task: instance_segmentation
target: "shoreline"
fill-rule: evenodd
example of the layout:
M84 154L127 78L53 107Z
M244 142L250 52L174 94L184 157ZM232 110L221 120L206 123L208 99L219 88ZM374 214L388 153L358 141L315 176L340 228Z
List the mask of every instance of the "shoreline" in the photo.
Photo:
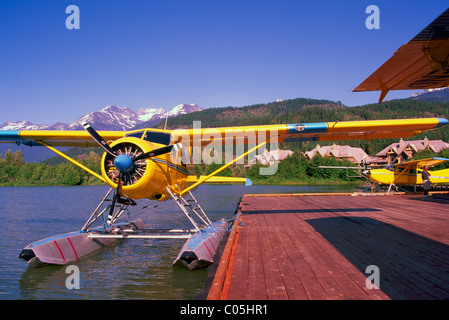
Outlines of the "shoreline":
M357 181L347 181L327 180L305 181L295 180L291 180L279 182L257 181L252 180L253 185L265 185L288 186L292 186L299 185L297 186L314 185L324 185L333 184L351 186L363 186L364 181L359 182ZM12 183L5 183L0 185L0 187L48 187L53 186L66 187L89 186L108 186L104 183L94 183L74 185L60 184L24 184L20 183L16 184ZM229 183L218 183L215 185L232 185Z

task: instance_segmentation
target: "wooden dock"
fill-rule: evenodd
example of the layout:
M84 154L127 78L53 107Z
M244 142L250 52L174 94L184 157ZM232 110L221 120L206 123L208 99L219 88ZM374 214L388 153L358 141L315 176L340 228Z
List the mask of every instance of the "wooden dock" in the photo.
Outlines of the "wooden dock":
M369 300L373 299L412 300L434 300L449 299L449 200L424 198L420 195L363 195L359 194L307 195L281 195L244 195L238 205L238 219L236 219L207 297L210 300ZM374 280L378 274L379 288L372 288L372 282L367 283L367 278ZM376 266L379 272L373 271L369 266Z

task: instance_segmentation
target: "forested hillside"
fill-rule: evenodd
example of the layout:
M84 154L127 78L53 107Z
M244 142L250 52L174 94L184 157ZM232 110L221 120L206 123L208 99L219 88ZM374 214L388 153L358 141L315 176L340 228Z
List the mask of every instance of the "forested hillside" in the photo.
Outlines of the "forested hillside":
M387 119L412 118L439 117L447 118L449 114L449 102L427 102L407 99L388 101L378 104L373 104L356 107L347 107L338 102L300 98L295 99L243 107L210 108L202 111L176 117L168 120L167 129L186 128L191 128L194 121L201 121L201 127L244 126L248 125L311 122L342 121L370 120ZM386 139L367 141L353 141L348 136L348 141L341 141L337 143L363 148L368 154L373 155L398 139ZM426 136L430 139L439 139L449 142L449 125L439 129L419 135L412 139L420 139ZM298 151L305 151L314 148L317 143L311 142L304 143L286 144L279 147ZM163 128L164 121L155 127ZM324 142L320 145L332 144L333 142Z

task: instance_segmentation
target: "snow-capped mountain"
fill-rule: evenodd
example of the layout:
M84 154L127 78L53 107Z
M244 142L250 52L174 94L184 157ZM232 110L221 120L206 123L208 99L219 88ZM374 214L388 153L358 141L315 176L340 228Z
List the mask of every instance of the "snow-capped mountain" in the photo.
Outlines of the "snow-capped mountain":
M79 130L83 129L82 125L83 121L88 123L97 130L128 130L134 127L139 121L139 116L132 110L126 107L108 106L100 110L87 114L79 118L69 126L69 130Z
M140 123L135 126L135 129L145 128L154 126L167 117L169 118L171 117L203 110L203 109L195 104L182 104L175 107L171 110L166 112L165 110L161 109L155 109L158 110L163 110L163 113L156 114L147 120ZM149 110L155 110L153 109L146 109L148 115L151 111ZM141 115L141 119L145 118Z
M97 130L117 130L119 131L132 129L138 125L145 123L146 126L154 125L167 117L173 117L179 115L204 110L195 104L181 104L168 111L162 108L141 108L135 112L129 108L110 105L98 111L87 114L79 118L71 124L68 124L59 122L52 125L38 125L26 120L17 122L6 122L0 126L0 130L83 130L82 123L87 122Z
M167 113L167 111L165 109L161 108L155 109L157 108L146 108L148 109L141 108L136 112L139 117L139 120L144 121L148 121L154 118L156 118L162 115Z
M34 124L27 120L23 121L14 122L8 121L2 124L0 127L1 130L43 130L48 128L49 126L48 125Z
M449 87L444 87L446 88L441 88L429 89L418 92L413 94L411 98L412 99L416 100L429 101L449 101Z
M172 109L172 110L163 115L163 119L164 118L167 116L169 117L181 115L182 114L186 114L194 112L203 110L203 109L195 104L180 104Z

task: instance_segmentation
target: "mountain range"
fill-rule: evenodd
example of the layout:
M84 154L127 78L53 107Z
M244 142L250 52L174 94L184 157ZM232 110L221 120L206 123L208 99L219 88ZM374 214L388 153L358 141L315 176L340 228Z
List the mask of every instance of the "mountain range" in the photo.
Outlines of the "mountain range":
M83 130L82 123L87 122L97 130L104 130L125 131L139 128L152 127L167 117L171 117L203 110L202 108L195 104L181 104L168 111L162 108L142 108L135 111L129 108L110 105L98 111L86 114L70 124L59 122L51 125L45 124L34 124L27 120L15 122L8 121L0 125L0 130Z
M415 93L412 95L411 99L415 100L428 101L426 102L441 101L449 101L449 88L438 88L434 89L428 89L421 92Z
M111 130L124 131L149 127L153 127L166 118L187 114L204 110L196 104L181 104L168 111L162 108L141 108L135 111L129 108L110 105L100 110L86 114L70 124L60 122L53 124L34 124L27 120L15 122L8 121L0 125L0 130L83 130L82 123L87 122L97 130ZM436 101L449 101L449 88L442 88L440 89L432 89L426 90L413 94L409 99L429 102Z

